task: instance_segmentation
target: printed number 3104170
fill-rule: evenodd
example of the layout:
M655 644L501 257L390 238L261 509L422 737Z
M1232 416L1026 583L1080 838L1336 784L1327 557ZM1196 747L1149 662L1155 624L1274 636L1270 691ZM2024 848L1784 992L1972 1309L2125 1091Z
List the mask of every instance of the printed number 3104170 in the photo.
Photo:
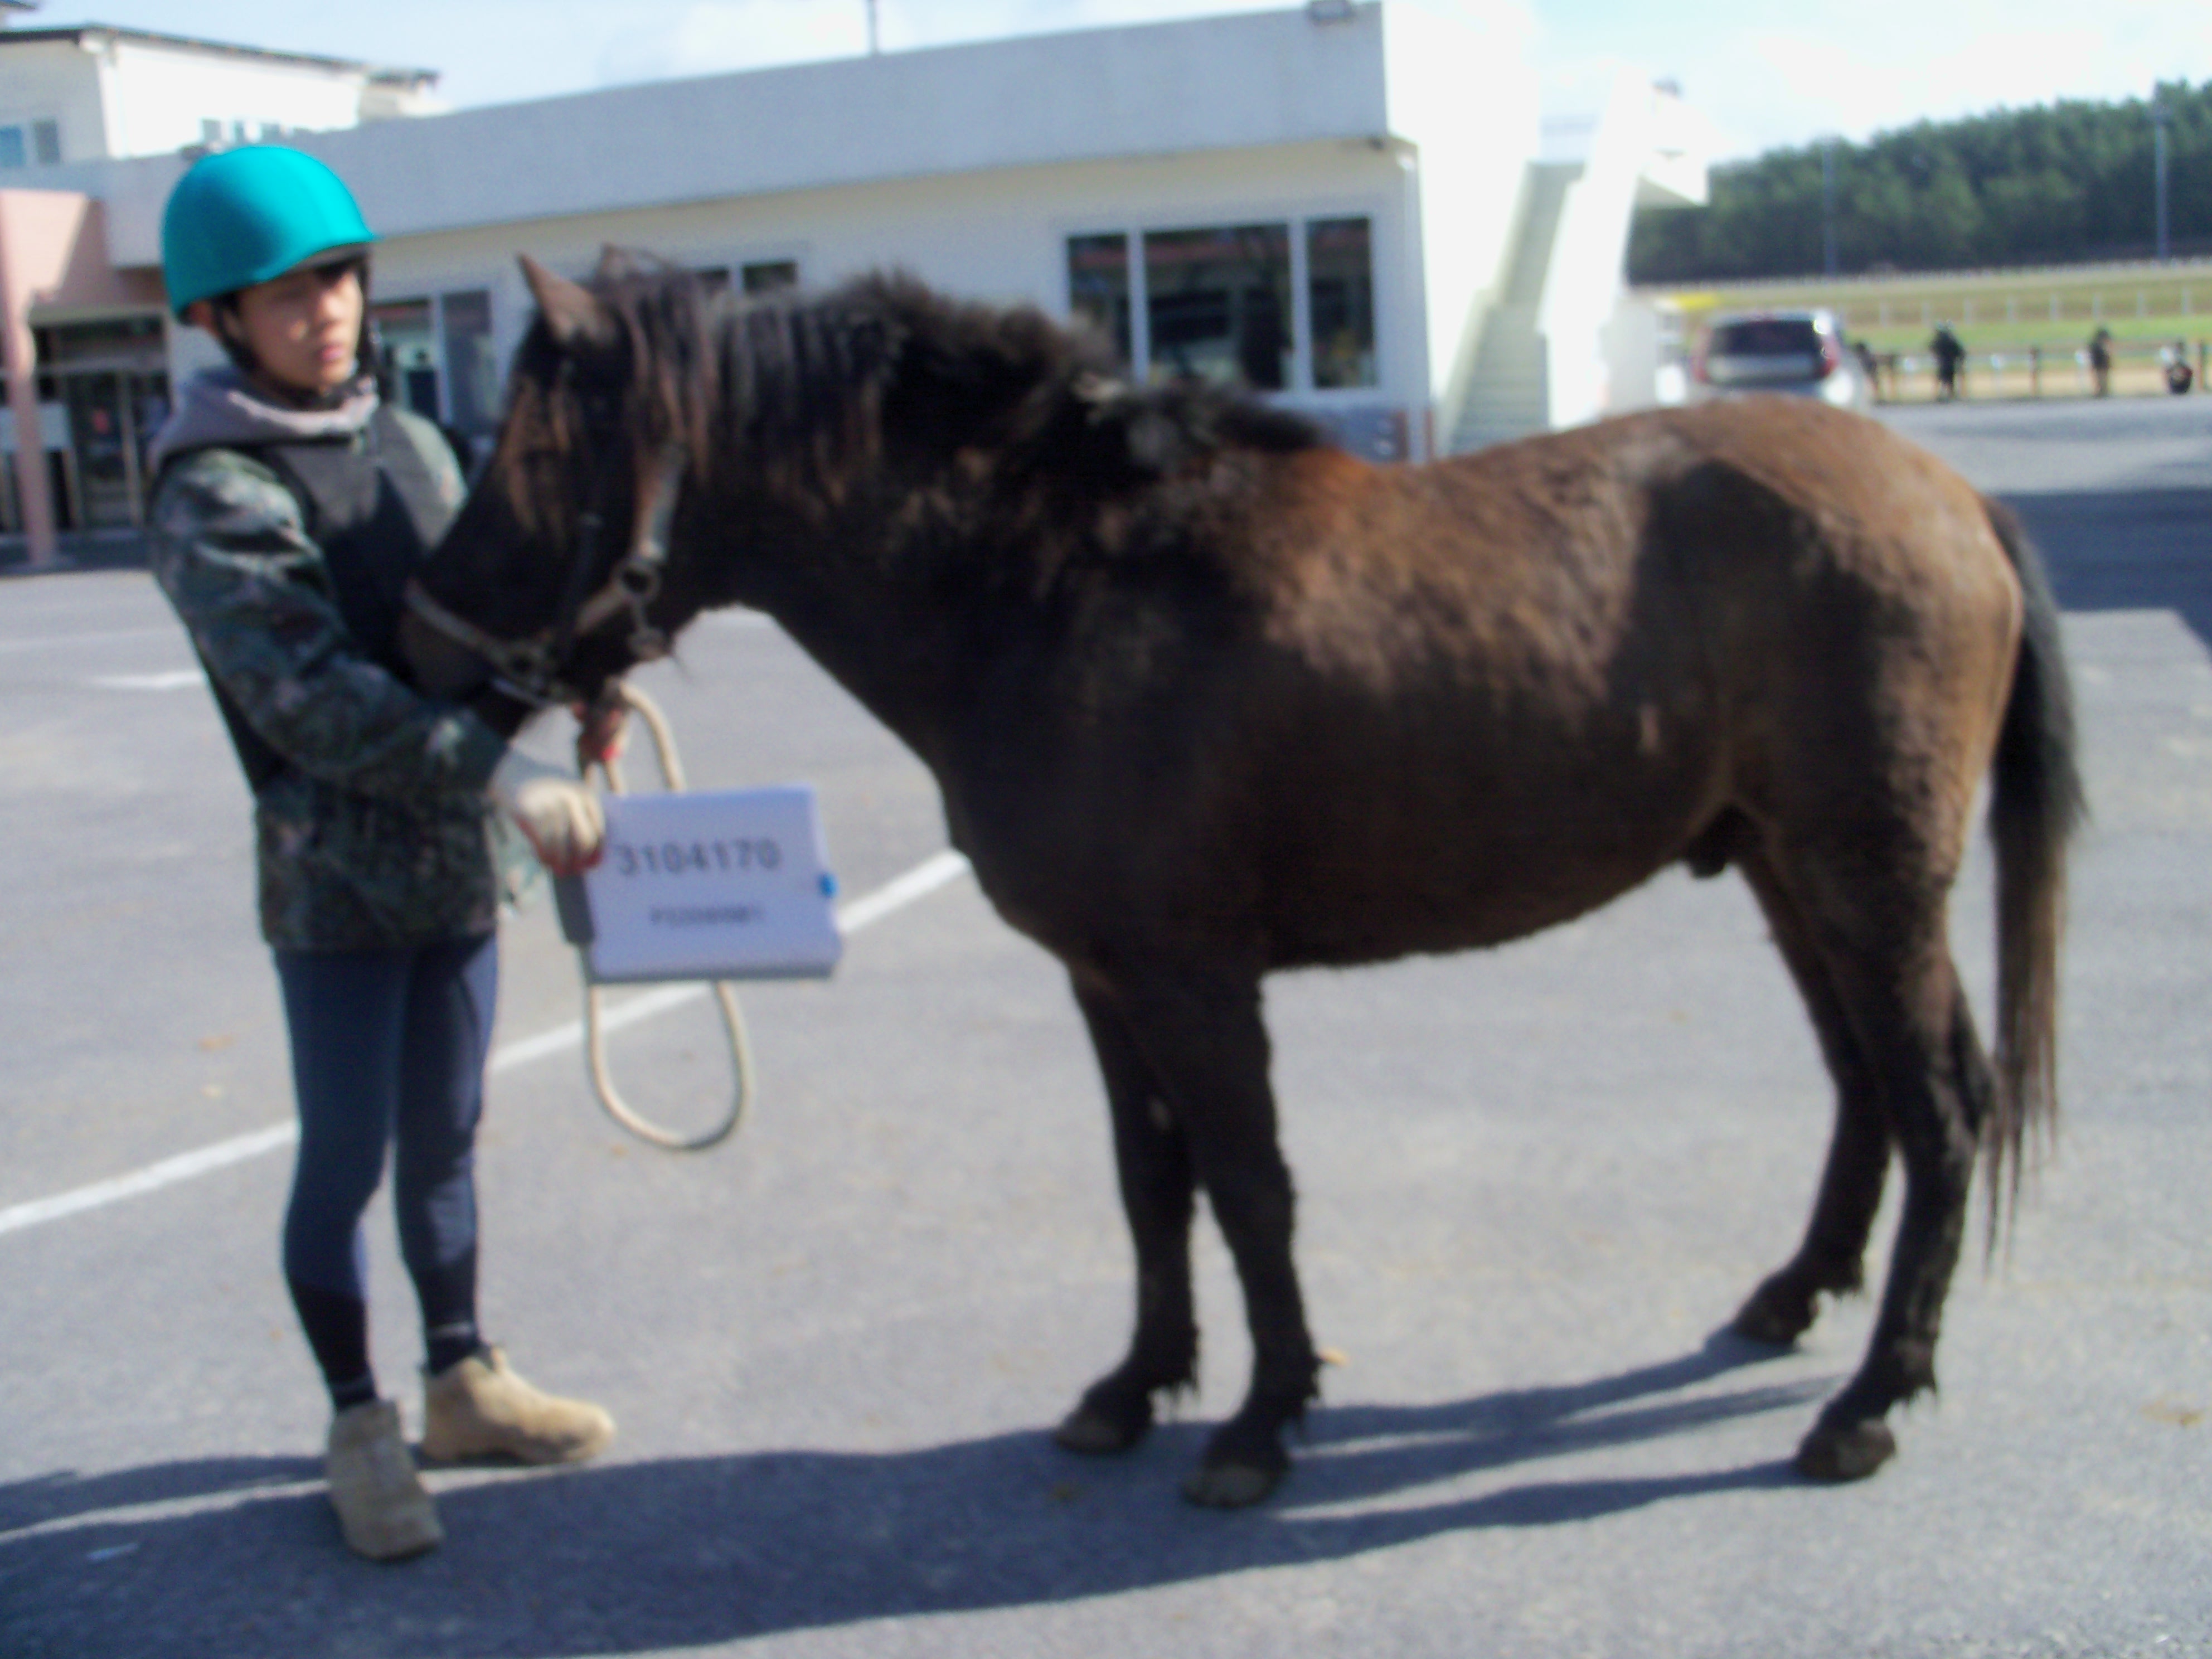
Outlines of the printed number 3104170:
M781 847L771 838L681 842L674 841L635 844L619 842L609 844L606 861L614 872L623 877L659 875L678 876L695 872L775 871L781 862Z

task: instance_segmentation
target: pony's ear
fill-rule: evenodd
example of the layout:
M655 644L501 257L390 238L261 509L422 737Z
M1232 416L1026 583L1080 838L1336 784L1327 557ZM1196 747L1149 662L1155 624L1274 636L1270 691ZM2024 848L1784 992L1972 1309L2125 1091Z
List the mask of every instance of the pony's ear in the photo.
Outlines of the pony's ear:
M596 280L604 283L614 282L632 274L633 265L629 257L613 242L603 243L599 262L595 275Z
M518 256L520 269L554 341L565 350L612 346L619 337L618 324L611 310L587 289L556 274L525 253Z

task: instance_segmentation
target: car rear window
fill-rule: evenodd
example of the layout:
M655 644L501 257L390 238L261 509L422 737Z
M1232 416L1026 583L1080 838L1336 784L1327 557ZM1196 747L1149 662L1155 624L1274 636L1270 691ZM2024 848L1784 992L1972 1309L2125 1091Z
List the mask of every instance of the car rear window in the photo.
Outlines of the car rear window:
M1821 341L1811 320L1803 319L1754 319L1723 324L1714 328L1709 354L1717 356L1756 356L1818 355Z

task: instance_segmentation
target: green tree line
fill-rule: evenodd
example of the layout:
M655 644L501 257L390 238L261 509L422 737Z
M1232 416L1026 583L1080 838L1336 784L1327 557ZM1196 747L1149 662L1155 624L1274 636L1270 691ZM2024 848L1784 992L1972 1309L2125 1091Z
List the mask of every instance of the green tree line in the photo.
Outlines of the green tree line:
M2212 80L2193 89L2185 80L2160 85L2148 100L2073 101L1914 125L1858 143L1832 141L1833 230L1839 274L2054 264L2146 257L2156 250L2153 100L2168 110L2168 242L2173 253L2212 252ZM1818 274L1825 270L1823 145L1815 143L1713 168L1709 206L1639 210L1632 227L1628 262L1632 282L1664 283Z

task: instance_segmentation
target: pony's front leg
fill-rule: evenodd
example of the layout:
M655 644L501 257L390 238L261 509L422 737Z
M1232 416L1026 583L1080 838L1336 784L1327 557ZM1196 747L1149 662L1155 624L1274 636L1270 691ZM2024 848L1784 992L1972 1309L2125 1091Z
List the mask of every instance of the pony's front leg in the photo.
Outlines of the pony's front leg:
M1293 1196L1289 1172L1279 1152L1257 972L1230 969L1153 970L1115 994L1116 1006L1188 1146L1190 1164L1231 1252L1244 1297L1255 1358L1249 1390L1239 1411L1215 1433L1184 1492L1194 1503L1223 1508L1255 1503L1273 1489L1291 1467L1282 1434L1316 1395L1318 1361L1307 1328L1291 1251Z
M1123 1452L1140 1442L1153 1421L1154 1395L1194 1384L1198 1346L1190 1275L1189 1233L1194 1211L1194 1184L1187 1139L1119 1011L1105 997L1076 980L1073 988L1088 1026L1108 1096L1121 1189L1134 1246L1137 1275L1136 1323L1130 1350L1120 1366L1092 1385L1054 1433L1057 1443L1068 1449L1091 1455Z

